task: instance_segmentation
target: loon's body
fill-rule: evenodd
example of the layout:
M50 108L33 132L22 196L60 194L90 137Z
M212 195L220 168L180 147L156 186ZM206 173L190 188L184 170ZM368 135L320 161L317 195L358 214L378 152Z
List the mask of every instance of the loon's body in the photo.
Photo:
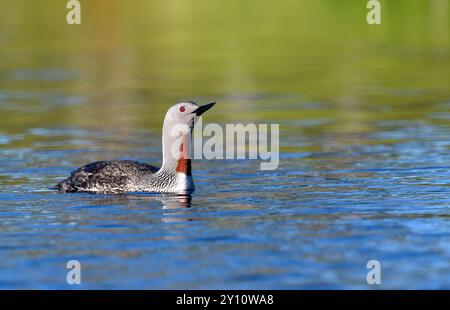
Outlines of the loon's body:
M57 188L64 192L81 192L104 193L143 192L161 192L190 193L195 189L190 169L190 162L185 171L175 172L166 171L147 164L129 160L113 160L111 161L101 161L88 164L72 172L70 177L58 184Z
M187 193L191 192L195 189L191 171L190 144L192 129L195 123L194 117L200 115L213 106L215 103L199 106L192 102L175 104L168 111L164 120L163 133L163 163L161 169L151 165L129 160L98 161L84 166L72 172L69 177L56 185L57 189L64 192L116 193L133 192Z

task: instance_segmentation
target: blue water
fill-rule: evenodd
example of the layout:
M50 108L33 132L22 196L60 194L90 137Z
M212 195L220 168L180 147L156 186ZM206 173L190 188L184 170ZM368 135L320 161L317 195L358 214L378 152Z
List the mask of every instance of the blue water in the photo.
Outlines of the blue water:
M314 141L290 134L283 134L283 126L292 127L288 121L281 125L281 145L315 145L319 151L281 152L279 169L272 171L259 171L259 161L239 160L198 160L193 163L197 190L191 197L142 194L116 195L62 194L48 189L80 164L103 158L127 158L158 163L160 154L159 134L143 131L117 135L74 128L34 128L21 135L2 135L0 153L0 254L0 288L54 288L199 289L222 288L294 289L377 288L450 288L450 258L449 191L450 177L449 128L416 123L379 122L377 132L358 136L341 136L337 134L320 134ZM73 287L66 283L66 262L72 259L79 260L82 266L82 285ZM381 262L382 285L368 286L366 263L373 258ZM346 147L333 142L339 140L353 142Z
M261 1L176 1L133 0L82 1L82 25L67 25L65 1L0 0L0 289L208 289L213 288L236 289L450 289L450 1L408 0L382 1L382 25L367 25L367 0ZM274 171L261 171L259 160L193 160L193 173L197 191L190 198L144 194L110 195L62 194L50 189L76 168L97 160L130 159L161 165L161 131L163 116L169 106L182 100L218 103L204 116L204 124L270 123L280 124L280 166ZM69 285L66 281L68 260L80 261L82 285ZM369 285L366 280L368 260L378 260L381 265L381 285Z

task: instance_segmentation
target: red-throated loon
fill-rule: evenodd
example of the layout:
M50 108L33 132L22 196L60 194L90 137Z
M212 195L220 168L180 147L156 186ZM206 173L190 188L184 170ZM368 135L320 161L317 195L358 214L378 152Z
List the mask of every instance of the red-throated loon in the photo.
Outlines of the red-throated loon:
M169 108L164 119L162 141L163 164L161 168L129 160L98 161L84 166L72 172L71 176L56 185L57 189L64 192L118 193L135 192L181 193L189 193L195 190L191 172L190 145L192 130L195 124L196 118L211 108L215 102L200 106L193 102L181 102Z

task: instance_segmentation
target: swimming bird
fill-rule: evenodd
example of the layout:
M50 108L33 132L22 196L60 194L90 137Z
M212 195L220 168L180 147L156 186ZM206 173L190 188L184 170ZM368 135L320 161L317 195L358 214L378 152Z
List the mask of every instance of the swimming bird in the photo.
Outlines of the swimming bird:
M161 169L151 165L130 160L122 160L100 161L88 164L72 172L70 176L56 185L57 189L63 192L117 193L138 192L177 193L181 194L190 193L195 189L191 171L190 145L193 128L199 116L214 106L215 102L200 106L193 102L181 102L170 107L165 115L162 133L162 147L163 161Z

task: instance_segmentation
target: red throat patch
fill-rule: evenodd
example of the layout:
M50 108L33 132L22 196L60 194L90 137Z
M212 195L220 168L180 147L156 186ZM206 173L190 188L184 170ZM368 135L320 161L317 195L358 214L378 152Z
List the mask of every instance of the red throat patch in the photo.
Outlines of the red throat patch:
M188 176L191 176L191 159L187 159L184 157L187 157L185 153L183 151L183 142L180 146L180 158L179 158L177 163L176 172L181 173L183 173Z

